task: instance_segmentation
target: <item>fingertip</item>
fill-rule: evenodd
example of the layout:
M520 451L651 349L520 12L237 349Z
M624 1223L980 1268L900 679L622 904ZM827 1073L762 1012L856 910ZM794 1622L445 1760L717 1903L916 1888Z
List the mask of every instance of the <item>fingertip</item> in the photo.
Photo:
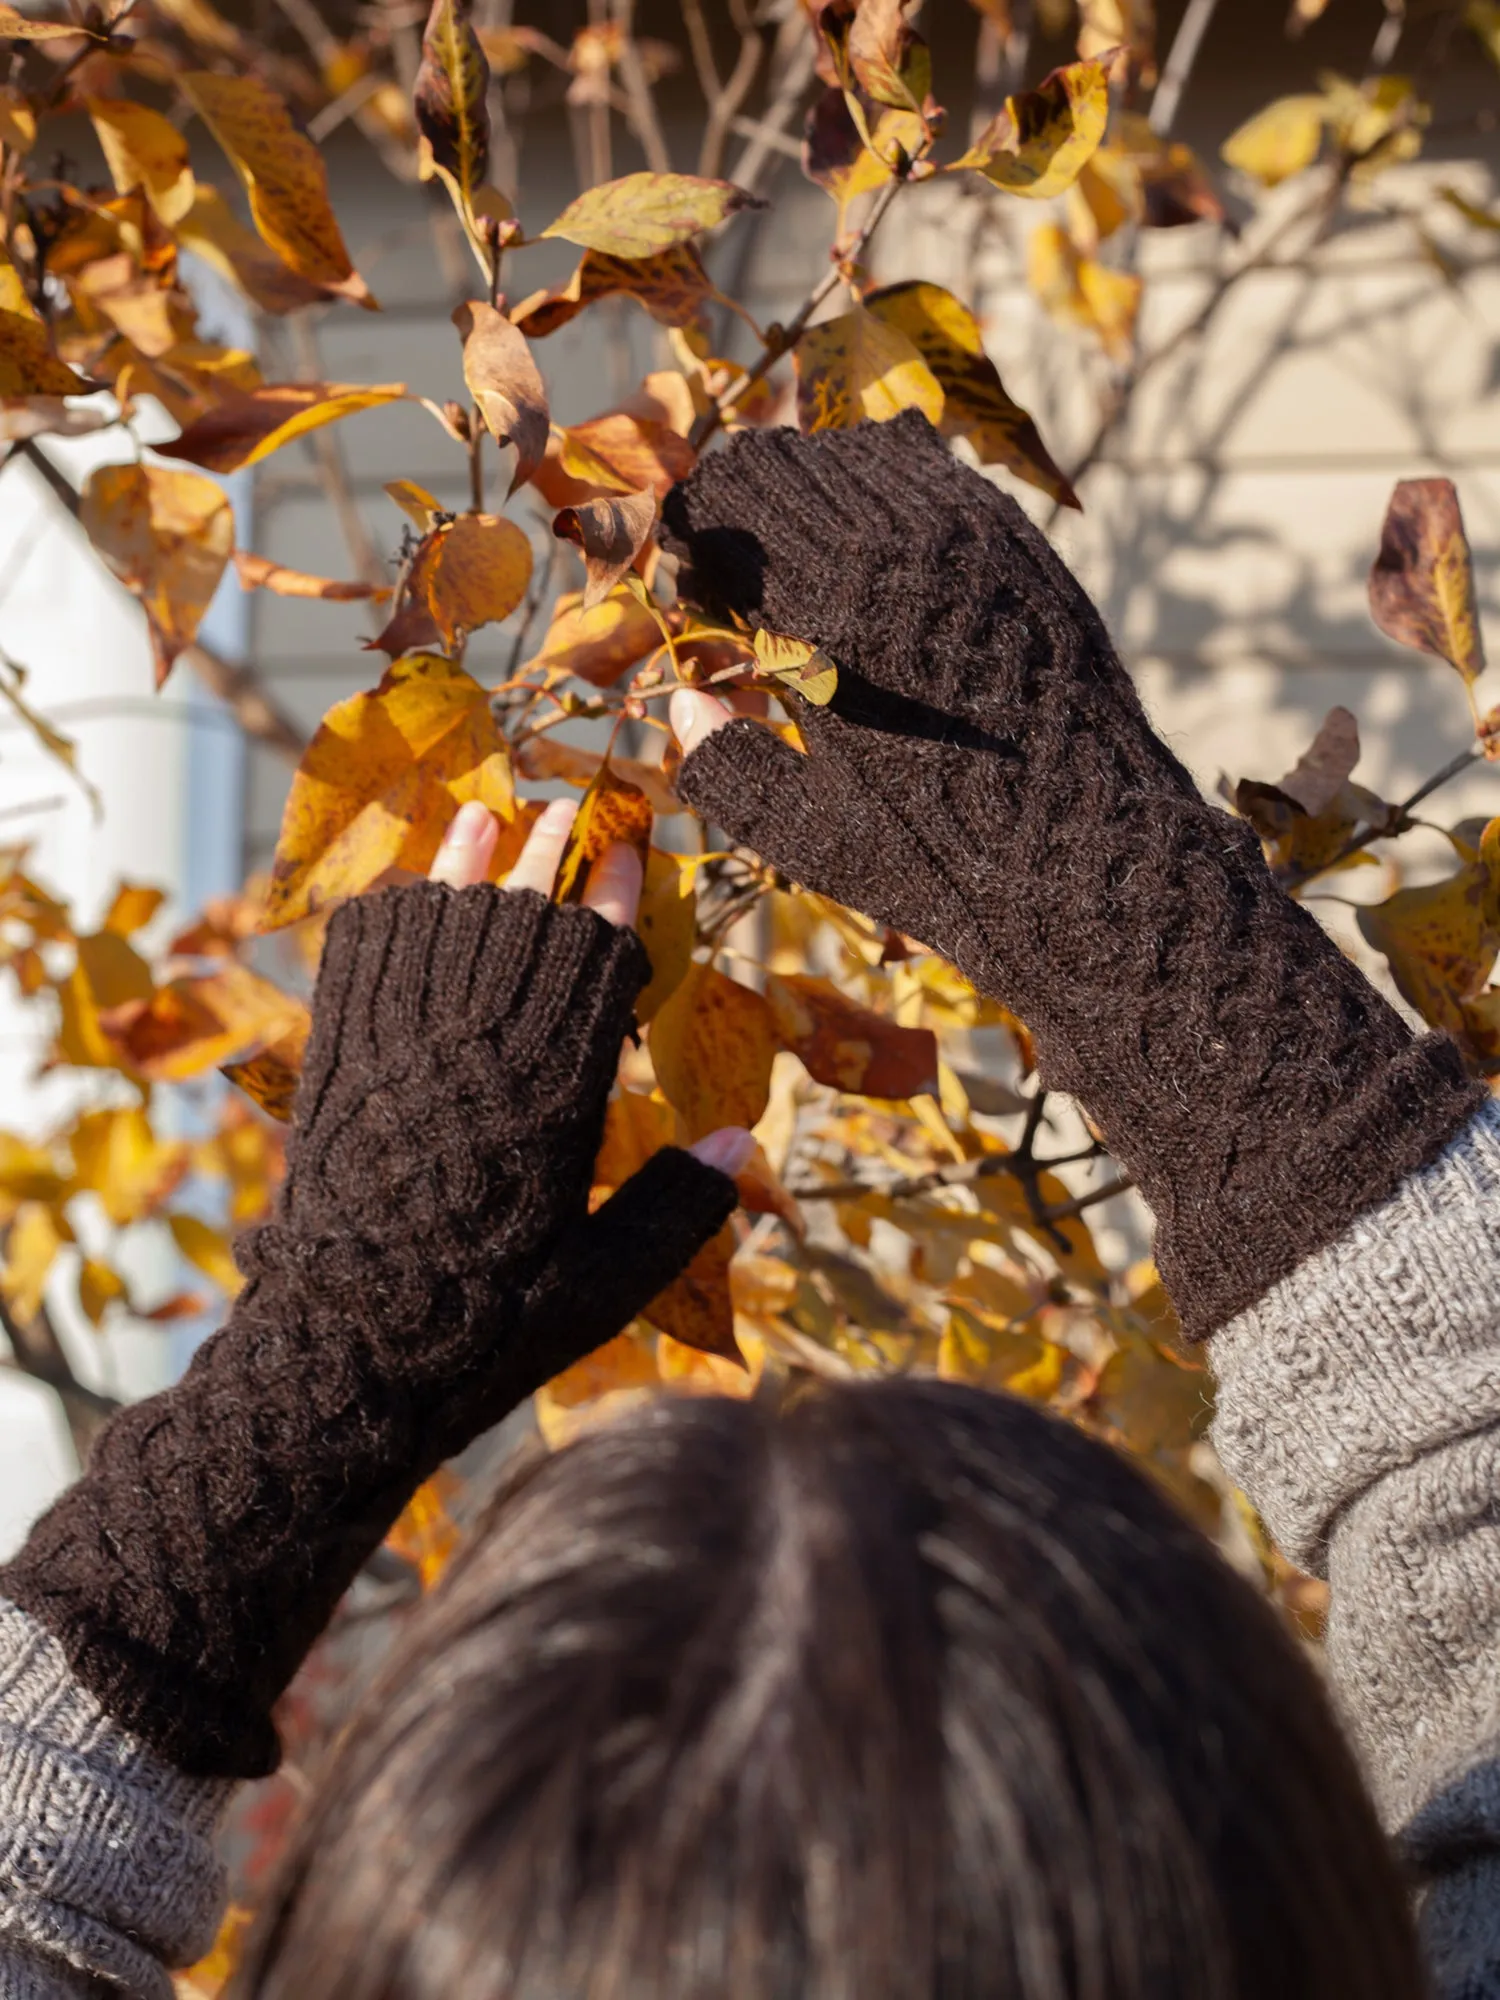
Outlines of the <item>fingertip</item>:
M705 690L683 687L674 691L669 704L669 721L684 754L689 754L710 735L734 718L732 712L725 703Z
M446 831L430 871L430 879L454 887L467 887L485 879L498 841L499 828L493 813L479 801L468 801L461 806Z
M733 1178L743 1169L755 1151L757 1143L752 1133L745 1128L727 1127L716 1130L695 1143L688 1149L700 1162Z
M604 850L591 868L582 900L582 904L619 928L632 927L638 913L644 878L644 866L639 852L627 843L616 842Z

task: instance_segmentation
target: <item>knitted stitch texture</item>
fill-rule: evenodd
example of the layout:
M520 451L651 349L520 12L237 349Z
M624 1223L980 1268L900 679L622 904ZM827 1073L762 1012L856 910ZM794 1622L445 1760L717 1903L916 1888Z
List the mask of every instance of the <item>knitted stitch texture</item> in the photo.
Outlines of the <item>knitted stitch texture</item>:
M796 704L806 757L748 719L719 729L684 761L678 788L694 807L794 879L936 947L1033 1029L1043 1083L1082 1101L1156 1213L1158 1261L1190 1338L1203 1336L1244 1308L1443 1146L1481 1097L1448 1037L1419 1039L1270 876L1251 828L1209 805L1150 725L1088 597L1016 503L955 460L925 419L911 411L888 423L804 437L788 430L741 434L669 495L663 514L684 597L823 647L840 671L831 707Z
M97 1700L74 1680L59 1642L17 1609L0 1601L0 2000L54 2000L59 1993L98 1994L104 1977L141 2000L170 2000L172 1988L164 1966L189 1964L209 1950L224 1903L224 1874L212 1846L230 1785L187 1778L160 1760L139 1740L113 1727Z
M734 1183L679 1150L661 1152L591 1218L587 1194L620 1045L649 966L638 939L583 908L558 909L532 893L421 884L354 900L330 924L285 1186L275 1217L247 1240L239 1256L248 1280L224 1330L205 1344L176 1388L120 1413L100 1437L87 1475L52 1508L0 1580L0 1592L57 1635L79 1679L115 1718L191 1775L250 1778L273 1769L280 1751L270 1711L344 1591L422 1479L553 1375L614 1334L675 1277L734 1208Z

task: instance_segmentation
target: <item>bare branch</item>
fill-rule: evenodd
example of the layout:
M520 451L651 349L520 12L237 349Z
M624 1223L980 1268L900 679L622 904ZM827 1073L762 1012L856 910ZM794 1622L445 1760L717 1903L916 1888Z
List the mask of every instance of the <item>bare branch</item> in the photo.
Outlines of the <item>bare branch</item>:
M627 100L627 119L644 153L650 171L663 173L671 171L670 154L634 34L635 0L612 0L612 18L620 33L618 65Z
M32 1321L24 1323L17 1319L6 1300L0 1294L0 1327L10 1346L16 1370L45 1385L58 1395L80 1465L84 1464L97 1433L120 1406L118 1400L95 1391L79 1381L44 1305Z
M739 115L760 68L763 54L762 36L741 0L731 0L730 15L741 37L738 55L727 82L720 79L699 0L682 0L682 10L697 73L707 106L707 118L698 161L698 172L705 177L717 177L722 173L724 151L730 131L744 132L747 124ZM801 150L773 128L768 128L772 144L779 150L790 148L794 154Z

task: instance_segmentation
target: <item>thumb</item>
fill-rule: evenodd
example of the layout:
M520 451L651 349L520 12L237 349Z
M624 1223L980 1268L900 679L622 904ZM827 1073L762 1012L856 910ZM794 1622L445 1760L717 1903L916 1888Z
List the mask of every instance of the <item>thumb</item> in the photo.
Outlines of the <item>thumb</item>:
M670 1146L659 1151L597 1210L562 1233L526 1300L518 1334L537 1387L619 1333L676 1278L731 1216L739 1200L731 1174L685 1150Z

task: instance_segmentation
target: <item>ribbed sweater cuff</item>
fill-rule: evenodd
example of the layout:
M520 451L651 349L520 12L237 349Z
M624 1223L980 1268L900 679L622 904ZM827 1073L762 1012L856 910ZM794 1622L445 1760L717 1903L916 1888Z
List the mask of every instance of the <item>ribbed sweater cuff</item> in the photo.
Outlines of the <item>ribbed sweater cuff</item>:
M0 1597L0 1960L12 1941L40 1964L59 1963L117 1982L123 1992L154 1997L171 1993L164 1966L188 1964L209 1950L225 1899L224 1874L213 1849L216 1830L232 1787L222 1782L187 1777L109 1717L96 1697L74 1677L60 1642L21 1610Z

